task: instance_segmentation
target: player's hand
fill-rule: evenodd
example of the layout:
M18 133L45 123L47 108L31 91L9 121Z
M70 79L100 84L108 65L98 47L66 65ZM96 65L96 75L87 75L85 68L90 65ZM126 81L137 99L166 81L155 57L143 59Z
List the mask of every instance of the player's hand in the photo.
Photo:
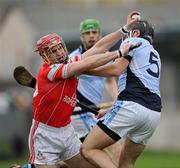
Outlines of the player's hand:
M141 15L140 12L136 11L132 11L134 12L130 12L127 17L127 21L125 27L126 30L129 31L132 29L133 25L139 21L139 20L132 18L133 15Z
M121 56L123 57L128 55L129 51L130 51L142 45L142 42L138 42L134 44L128 43L129 42L122 44L120 48Z
M21 165L17 164L13 164L9 167L12 168L21 168Z
M97 119L99 119L104 116L107 112L109 110L105 109L100 109L98 112L98 114L96 116Z

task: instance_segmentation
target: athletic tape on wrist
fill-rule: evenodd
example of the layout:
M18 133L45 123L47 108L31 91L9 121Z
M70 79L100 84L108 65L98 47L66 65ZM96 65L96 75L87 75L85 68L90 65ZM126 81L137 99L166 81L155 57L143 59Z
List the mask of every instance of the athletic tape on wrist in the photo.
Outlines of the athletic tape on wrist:
M115 51L117 52L118 58L122 57L122 54L120 50Z
M124 27L123 27L120 29L123 34L126 35L128 32L129 34L129 32L126 27L125 25Z

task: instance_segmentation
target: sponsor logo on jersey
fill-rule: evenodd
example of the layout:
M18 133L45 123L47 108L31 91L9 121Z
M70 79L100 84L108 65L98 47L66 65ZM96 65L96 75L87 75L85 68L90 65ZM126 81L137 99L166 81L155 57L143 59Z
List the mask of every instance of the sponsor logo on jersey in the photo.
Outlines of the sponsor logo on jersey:
M70 106L75 107L76 105L76 97L72 97L66 96L63 98L63 101L70 105Z
M45 155L44 157L42 152L38 150L38 152L36 158L38 160L45 160Z

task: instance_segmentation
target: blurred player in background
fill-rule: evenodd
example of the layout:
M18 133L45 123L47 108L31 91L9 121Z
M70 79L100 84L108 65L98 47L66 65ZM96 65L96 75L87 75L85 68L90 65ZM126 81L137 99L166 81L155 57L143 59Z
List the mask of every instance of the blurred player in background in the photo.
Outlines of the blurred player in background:
M127 43L135 43L139 42L143 44L138 48L132 50L127 57L116 59L114 63L103 66L91 71L92 73L101 76L120 76L119 80L120 92L112 110L111 110L93 128L88 135L82 145L81 152L85 159L97 167L106 168L116 168L116 167L109 157L102 149L110 145L123 138L123 141L118 168L133 168L136 160L143 151L146 146L148 141L153 134L159 122L161 114L161 99L159 87L160 87L160 80L161 62L159 54L153 47L154 29L147 21L140 21L134 25L134 26L130 32L128 37L121 45L121 46Z
M96 76L88 75L79 75L79 79L77 91L77 97L78 101L87 105L94 106L95 106L102 101L102 100L103 95L105 87L111 97L113 101L117 99L118 93L117 83L115 77L108 77L108 78ZM99 20L93 19L86 19L81 22L80 25L81 40L81 44L78 49L77 49L70 54L69 57L72 58L77 55L81 55L82 54L89 49L94 46L95 43L100 40L102 36L101 37L102 32L101 27ZM74 112L71 117L72 121L72 124L77 134L81 141L82 142L83 142L85 137L92 128L97 122L97 119L94 114L82 108L82 111L78 113ZM112 158L116 164L119 157L119 146L114 145L106 149L105 149ZM118 142L117 145L121 145Z
M79 80L78 84L77 93L77 99L81 102L87 105L90 105L95 106L101 102L105 87L106 86L108 92L111 96L114 101L116 99L118 94L117 85L115 77L110 77L108 78L95 76L85 75L80 75L78 80ZM86 19L81 22L80 25L81 40L82 44L79 47L79 48L72 52L69 56L71 58L82 54L93 46L96 42L100 40L101 36L101 26L99 21L95 19ZM72 120L72 124L74 128L77 133L79 138L80 138L82 142L84 138L88 133L91 130L92 126L96 124L97 120L94 114L86 110L82 110L82 113L78 113L74 112L71 118Z

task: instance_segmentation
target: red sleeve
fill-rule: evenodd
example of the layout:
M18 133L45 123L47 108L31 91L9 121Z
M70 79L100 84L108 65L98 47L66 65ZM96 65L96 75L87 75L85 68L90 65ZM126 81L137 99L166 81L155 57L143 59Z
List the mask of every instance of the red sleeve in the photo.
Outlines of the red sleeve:
M78 56L74 56L73 59L69 59L69 60L67 64L55 64L51 65L45 64L43 67L42 71L42 75L49 79L50 81L54 81L67 78L67 74L68 66L70 63L80 61L81 59L81 55L76 55Z
M64 79L66 74L65 74L67 70L66 71L67 67L67 64L54 64L52 65L44 65L41 71L41 74L47 78L51 81L55 81L60 79Z

